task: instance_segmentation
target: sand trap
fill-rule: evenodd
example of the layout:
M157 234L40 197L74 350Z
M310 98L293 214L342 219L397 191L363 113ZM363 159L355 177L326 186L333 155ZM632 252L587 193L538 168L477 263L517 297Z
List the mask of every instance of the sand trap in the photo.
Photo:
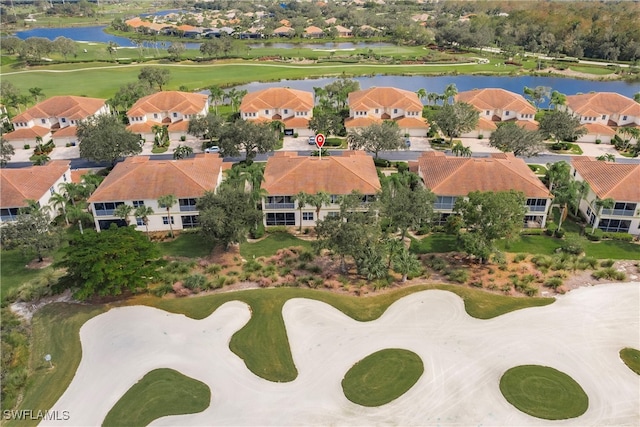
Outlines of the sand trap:
M272 383L254 376L228 348L229 338L248 321L250 313L246 305L239 302L228 302L207 318L199 321L147 307L127 307L114 309L87 322L81 329L83 358L71 385L52 409L70 411L71 420L47 425L100 425L109 410L134 383L155 368L172 368L208 384L212 392L211 406L202 413L167 417L155 421L152 425L179 426L222 425L466 425L537 426L551 423L523 414L505 401L498 388L499 378L510 367L525 364L547 365L566 373L578 382L589 396L589 408L583 416L571 420L553 421L552 425L637 425L640 415L640 379L619 360L618 351L625 346L640 348L640 283L622 283L574 290L549 306L521 310L488 320L479 320L467 316L461 299L451 292L432 290L410 295L391 306L379 320L363 323L355 321L328 305L307 299L290 300L285 304L283 313L299 377L291 383ZM405 348L422 356L426 371L413 388L397 400L378 408L366 408L352 403L343 396L340 383L347 370L357 361L378 350L391 347Z

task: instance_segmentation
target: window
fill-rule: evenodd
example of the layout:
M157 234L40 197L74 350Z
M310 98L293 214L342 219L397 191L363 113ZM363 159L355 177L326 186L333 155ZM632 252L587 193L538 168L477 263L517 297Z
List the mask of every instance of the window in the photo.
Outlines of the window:
M55 190L53 186L49 189L51 195L53 195L55 192Z
M67 178L66 174L63 174L62 178L63 176L63 181L66 182L67 182Z
M607 119L606 118L606 115L602 115L601 118L603 120Z
M393 109L393 113L396 114L398 113L398 109Z
M339 212L333 211L327 213L327 217L337 217L339 216Z
M174 112L173 115L174 118L177 118L178 117L178 113Z
M505 111L505 116L509 116L510 115L510 111Z
M486 110L485 113L486 116L490 116L490 111L488 110Z
M626 115L622 117L622 120L625 121L627 120L627 116Z
M269 114L269 110L265 110L265 115L268 115Z
M284 109L283 114L288 114L288 109Z
M2 208L4 209L0 209L0 218L3 222L6 221L14 221L17 219L18 213L19 208Z
M142 206L144 206L144 201L142 200L135 200L131 203L133 203L133 207L136 208Z
M628 216L634 216L637 204L635 203L616 202L613 209L602 209L602 215Z
M266 226L281 225L295 225L295 213L291 212L278 212L274 213L266 213Z
M44 124L46 124L46 119L41 119L41 123Z
M545 199L527 199L526 201L526 205L529 211L540 212L544 212L546 209L546 204L547 200Z
M379 114L379 109L376 108L375 110L375 114Z
M598 228L606 232L621 232L625 233L629 231L630 226L631 222L630 220L606 219L601 219L599 223Z
M198 226L198 216L196 215L189 215L187 216L183 216L181 217L182 225L183 228L194 228Z
M124 202L105 202L101 203L94 203L94 207L97 216L108 216L113 215L113 212L117 206L124 204Z
M154 113L153 116L154 119L157 119L158 118L158 114L156 113Z
M375 195L366 195L362 196L362 203L370 203L375 201Z
M452 196L437 196L437 197L436 201L434 205L434 209L447 210L452 210L454 206L456 199L456 197Z
M144 222L143 218L140 217L136 217L136 225L139 226L144 226Z
M65 118L61 118L61 122L64 123L66 123L66 119Z
M175 224L174 217L172 216L170 217L164 216L162 217L163 223L163 224L168 225L169 223L169 217L172 225Z
M314 219L314 213L312 212L303 212L302 215L302 219L305 221L313 221Z
M331 204L335 204L339 203L339 200L340 196L338 195L331 195L330 198L330 202Z
M180 212L181 211L195 211L196 209L196 202L197 202L195 198L185 198L183 199L179 199Z
M267 196L265 206L266 209L293 209L295 206L294 202L291 196Z

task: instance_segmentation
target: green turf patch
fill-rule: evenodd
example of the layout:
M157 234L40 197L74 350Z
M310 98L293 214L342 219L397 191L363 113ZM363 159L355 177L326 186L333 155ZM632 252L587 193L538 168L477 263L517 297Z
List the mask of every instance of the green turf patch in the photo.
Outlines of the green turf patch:
M534 365L523 365L508 369L500 379L500 389L507 401L521 411L538 418L552 420L575 418L585 413L588 407L588 397L579 384L569 376L564 373L549 367Z
M628 367L637 374L640 375L640 351L636 349L627 347L620 351L620 357L627 366Z
M102 425L107 426L145 426L157 419L164 416L198 413L206 409L210 403L211 393L209 387L205 384L171 369L158 369L148 373L127 391L108 413Z
M385 349L372 354L357 362L346 374L342 381L342 385L345 396L351 401L362 406L375 407L383 405L396 399L408 391L418 380L424 372L424 364L418 355L410 351L401 349Z
M435 233L418 240L413 238L411 241L410 252L421 254L430 253L443 253L455 251L457 248L456 236L443 233Z
M205 257L209 255L213 248L213 244L209 241L200 233L181 233L176 239L158 244L160 251L163 256L185 257L192 258Z
M249 243L245 242L240 245L240 254L246 259L257 258L263 256L273 256L280 249L296 246L301 246L307 249L311 249L311 242L303 240L284 232L279 232L270 234L264 239L254 243Z

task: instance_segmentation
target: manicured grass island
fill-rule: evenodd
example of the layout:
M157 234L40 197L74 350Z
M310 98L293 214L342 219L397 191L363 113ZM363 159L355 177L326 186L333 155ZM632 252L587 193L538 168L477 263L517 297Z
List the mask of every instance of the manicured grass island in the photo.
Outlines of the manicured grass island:
M368 356L356 363L346 374L342 381L342 385L345 396L351 401L362 406L375 407L383 405L396 399L408 391L417 382L424 372L424 366L420 356L410 351L402 349L384 349Z
M125 393L109 412L103 422L102 427L117 427L121 426L136 427L143 427L162 416L190 414L201 412L209 406L211 397L211 392L208 386L202 382L186 376L172 369L157 369L148 373Z
M580 385L568 375L553 368L535 365L523 365L512 368L505 372L500 380L500 389L507 401L521 411L538 418L550 420L557 420L575 418L585 413L588 407L588 397Z
M620 357L627 367L640 376L640 351L636 349L627 347L620 351Z

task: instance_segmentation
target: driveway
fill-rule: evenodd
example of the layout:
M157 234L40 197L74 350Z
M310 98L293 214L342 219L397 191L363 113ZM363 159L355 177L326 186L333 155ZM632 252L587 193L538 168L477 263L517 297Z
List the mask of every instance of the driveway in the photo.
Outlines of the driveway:
M273 383L253 375L228 346L231 336L249 320L251 314L248 305L237 301L226 303L205 319L197 320L143 306L116 308L87 322L80 330L83 357L71 384L51 410L69 411L70 421L46 421L40 425L100 425L107 413L127 390L150 370L169 367L206 383L212 391L211 406L201 413L160 418L151 424L168 426L237 425L249 426L350 425L443 425L539 426L636 425L640 416L640 396L639 377L624 365L617 353L624 347L640 348L640 282L602 285L574 290L547 306L520 310L487 320L472 319L465 311L463 301L453 293L437 290L423 291L403 298L392 305L378 320L359 323L325 303L304 299L292 299L283 306L283 317L299 376L291 383ZM580 384L589 397L589 410L578 418L549 422L526 415L509 404L499 390L499 378L509 368L526 364L550 366L569 375ZM377 408L362 407L345 399L340 382L353 364L372 353L385 348L403 348L416 352L424 362L425 372L411 390L394 401Z

